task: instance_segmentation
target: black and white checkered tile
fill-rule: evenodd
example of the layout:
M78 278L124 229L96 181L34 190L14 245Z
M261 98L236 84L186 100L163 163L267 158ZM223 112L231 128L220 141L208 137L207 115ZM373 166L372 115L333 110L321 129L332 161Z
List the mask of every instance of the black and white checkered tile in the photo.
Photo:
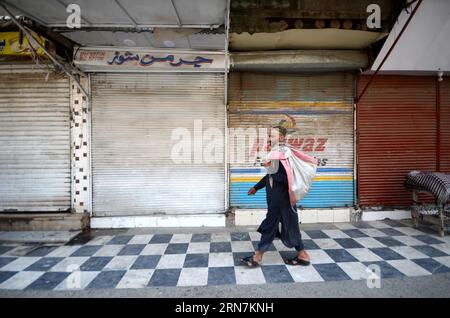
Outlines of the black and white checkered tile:
M219 231L205 234L165 234L98 236L82 245L46 246L0 245L0 289L17 289L58 290L112 288L136 288L156 286L195 286L233 284L253 284L350 280L366 279L369 275L368 266L374 264L379 266L382 279L409 276L419 276L450 272L450 237L441 238L409 227L394 221L384 221L353 224L336 224L334 229L302 231L305 245L311 257L312 265L307 267L285 265L284 259L296 255L294 251L286 248L279 240L275 241L270 250L265 254L263 266L251 269L242 266L239 261L241 256L251 255L260 237L256 232L244 232L232 233Z

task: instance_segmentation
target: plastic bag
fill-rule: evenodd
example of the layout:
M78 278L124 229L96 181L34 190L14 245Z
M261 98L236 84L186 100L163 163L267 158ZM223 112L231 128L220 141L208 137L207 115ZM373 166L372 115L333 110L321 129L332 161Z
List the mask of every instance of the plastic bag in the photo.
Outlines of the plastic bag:
M289 163L292 170L293 178L292 190L295 195L296 201L303 199L309 191L311 185L316 175L317 169L317 160L312 157L300 152L298 151L292 151L293 155L288 158L287 159Z
M290 202L293 207L299 199L300 200L306 196L316 175L318 162L316 158L308 155L288 145L275 146L268 155L268 160L279 160L284 167L286 171L288 179Z

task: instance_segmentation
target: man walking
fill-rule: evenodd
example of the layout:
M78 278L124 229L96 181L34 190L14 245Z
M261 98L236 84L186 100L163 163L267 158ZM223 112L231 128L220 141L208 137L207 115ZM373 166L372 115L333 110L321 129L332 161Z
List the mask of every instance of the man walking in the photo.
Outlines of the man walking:
M240 260L249 267L254 267L258 266L262 263L263 255L268 249L273 241L276 237L280 238L284 245L290 248L295 248L297 255L293 258L286 261L287 264L294 265L302 265L306 266L310 264L309 254L305 251L299 227L299 221L296 206L292 206L290 201L289 192L288 177L285 169L278 159L264 163L269 173L264 176L257 184L248 191L248 195L253 195L262 188L266 188L266 195L268 210L266 217L257 230L262 235L257 250L254 255L246 257ZM272 128L270 137L271 143L284 145L287 131L282 125ZM281 231L278 227L281 222ZM273 136L277 136L275 140Z

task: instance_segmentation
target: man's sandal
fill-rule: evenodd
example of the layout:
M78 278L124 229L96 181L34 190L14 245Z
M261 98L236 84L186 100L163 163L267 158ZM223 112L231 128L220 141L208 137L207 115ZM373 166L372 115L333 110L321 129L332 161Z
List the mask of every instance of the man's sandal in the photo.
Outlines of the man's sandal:
M239 259L248 267L252 268L260 266L260 263L259 263L253 259L253 256L249 256L247 257Z
M289 265L297 265L306 266L310 265L310 261L304 260L297 257L284 261Z

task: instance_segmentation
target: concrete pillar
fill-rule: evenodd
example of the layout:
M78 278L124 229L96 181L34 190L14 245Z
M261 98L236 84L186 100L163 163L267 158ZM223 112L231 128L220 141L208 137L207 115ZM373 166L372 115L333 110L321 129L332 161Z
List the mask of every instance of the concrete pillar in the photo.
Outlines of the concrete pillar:
M71 129L71 152L72 190L72 202L71 207L73 212L78 213L90 212L91 201L90 170L89 133L88 110L88 101L72 80L71 82L71 94L70 98L71 104L71 121L70 125ZM80 82L85 89L89 89L88 78L80 78Z

